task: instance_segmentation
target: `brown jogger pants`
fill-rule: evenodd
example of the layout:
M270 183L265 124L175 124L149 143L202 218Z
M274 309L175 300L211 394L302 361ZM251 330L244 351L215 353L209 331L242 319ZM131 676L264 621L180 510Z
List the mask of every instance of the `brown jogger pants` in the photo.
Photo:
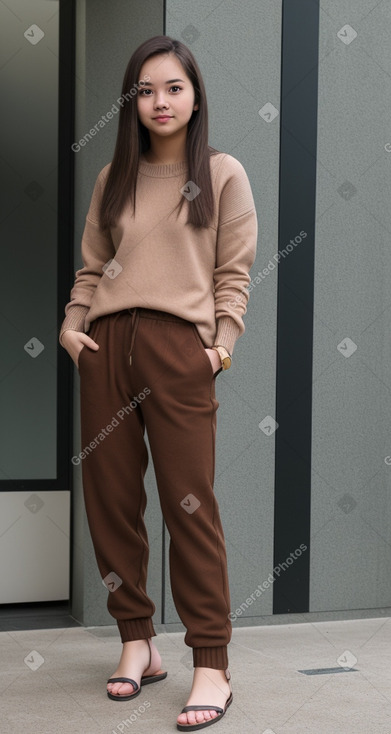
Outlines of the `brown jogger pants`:
M215 395L215 379L221 369L215 373L195 324L170 313L153 309L133 308L100 317L93 321L88 333L100 346L96 352L84 345L79 356L81 425L82 450L80 455L86 512L99 570L109 591L108 610L117 622L122 642L155 636L152 618L156 607L145 591L149 550L144 515L147 501L143 482L148 463L148 453L144 438L146 428L153 461L161 508L170 537L169 562L172 594L178 614L186 628L185 643L193 649L193 665L221 669L228 668L227 646L232 634L225 540L217 501L214 493L216 414L219 404Z

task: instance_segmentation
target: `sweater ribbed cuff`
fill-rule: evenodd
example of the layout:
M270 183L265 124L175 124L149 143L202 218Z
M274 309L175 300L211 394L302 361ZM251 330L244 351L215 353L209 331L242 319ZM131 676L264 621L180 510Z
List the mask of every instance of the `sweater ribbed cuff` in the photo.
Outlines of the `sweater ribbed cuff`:
M78 305L74 306L70 307L68 312L61 326L59 337L59 341L62 347L63 345L61 340L63 333L67 330L72 330L84 332L84 324L85 318L89 310L89 307Z
M217 319L217 330L214 342L215 345L220 345L225 347L232 356L234 347L240 332L240 329L236 322L229 316L225 316Z

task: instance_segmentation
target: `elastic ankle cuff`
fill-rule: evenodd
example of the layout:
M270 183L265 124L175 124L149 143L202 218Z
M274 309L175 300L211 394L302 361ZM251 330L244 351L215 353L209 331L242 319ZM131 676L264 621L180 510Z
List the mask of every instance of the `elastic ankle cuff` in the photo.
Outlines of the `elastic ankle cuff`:
M220 646L218 647L207 647L193 648L193 663L194 667L207 667L220 670L224 670L228 668L228 657L227 646Z
M140 619L117 620L117 624L120 634L122 643L139 639L147 639L156 636L151 618L138 618Z

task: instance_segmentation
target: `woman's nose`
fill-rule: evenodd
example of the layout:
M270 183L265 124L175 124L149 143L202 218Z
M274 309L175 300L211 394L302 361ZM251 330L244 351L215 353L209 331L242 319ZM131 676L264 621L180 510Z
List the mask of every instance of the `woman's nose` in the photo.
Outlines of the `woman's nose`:
M159 93L161 94L156 94L155 105L156 106L158 107L163 106L167 106L166 97L164 93Z

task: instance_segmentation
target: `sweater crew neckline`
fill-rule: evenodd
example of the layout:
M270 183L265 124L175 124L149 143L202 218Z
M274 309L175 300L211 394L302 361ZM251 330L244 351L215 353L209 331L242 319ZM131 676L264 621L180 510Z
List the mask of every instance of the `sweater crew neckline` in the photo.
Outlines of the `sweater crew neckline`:
M139 172L146 176L155 177L160 177L164 178L178 176L187 170L187 161L185 160L169 164L156 164L148 163L144 158L142 153L139 160Z

